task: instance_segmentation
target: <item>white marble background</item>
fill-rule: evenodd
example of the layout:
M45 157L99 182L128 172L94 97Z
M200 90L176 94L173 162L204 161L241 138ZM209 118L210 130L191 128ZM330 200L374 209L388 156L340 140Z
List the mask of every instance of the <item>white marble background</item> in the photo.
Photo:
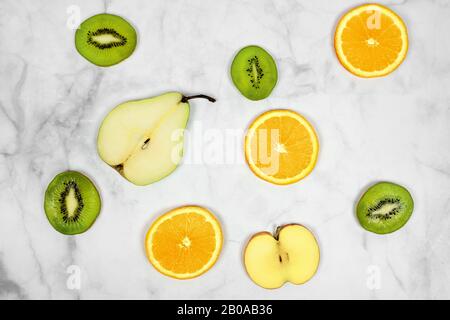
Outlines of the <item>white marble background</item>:
M0 0L0 298L51 299L168 299L246 298L251 299L381 299L450 298L450 36L450 0L382 1L403 17L409 29L410 49L403 65L389 77L368 80L356 78L343 69L336 59L332 44L335 24L340 15L362 1L254 0L241 1L221 0L86 1ZM225 152L238 155L235 163L184 164L165 180L146 187L137 187L127 182L101 161L96 151L96 135L101 120L112 107L127 100L152 96L170 90L214 95L219 101L214 105L198 100L192 103L191 126L200 125L205 129L244 130L255 116L271 108L290 108L304 114L316 126L321 144L320 158L314 172L304 181L285 187L274 186L255 177L243 162L242 141ZM143 245L144 236L153 219L173 207L193 203L209 207L221 220L225 233L224 250L215 268L196 280L178 281L162 276L146 261ZM246 275L241 259L243 247L250 235L289 222L303 223L315 232L321 247L321 263L317 275L304 286L287 285L277 290L264 290L253 284ZM68 237L55 232L47 221L43 209L43 196L47 185L56 174L67 169L79 170L90 176L98 186L103 200L102 212L93 227L82 235ZM139 34L139 46L129 59L113 67L99 68L84 60L74 49L74 31L66 26L72 4L80 8L82 20L99 12L117 13L133 23ZM355 219L354 207L361 191L368 185L379 180L391 180L409 188L416 202L415 212L406 226L394 234L381 236L365 232ZM249 44L259 44L273 54L279 66L279 83L270 97L264 101L252 102L242 97L231 83L228 71L232 58L238 49ZM81 272L81 287L72 291L67 285L67 267L77 265ZM190 157L195 150L221 146L220 141L204 139L187 145L186 156ZM378 274L379 286L370 280Z

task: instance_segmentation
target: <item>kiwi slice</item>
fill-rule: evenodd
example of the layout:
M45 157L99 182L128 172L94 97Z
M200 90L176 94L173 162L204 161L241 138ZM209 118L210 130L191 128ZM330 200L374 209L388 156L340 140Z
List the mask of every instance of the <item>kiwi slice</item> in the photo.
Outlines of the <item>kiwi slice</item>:
M77 51L86 59L96 65L101 66L110 66L116 64L129 57L133 52L136 46L137 35L135 29L125 20L120 16L109 14L98 14L87 19L80 25L75 34L75 43Z
M270 54L261 47L252 45L245 47L238 52L233 61L231 67L231 76L234 84L241 93L247 98L251 100L260 100L269 96L277 82L278 76L276 63Z
M53 179L47 188L45 195L44 206L46 215L51 225L59 232L70 235L82 233L89 229L95 221L100 211L101 206L101 202L99 194L96 188L89 178L79 172L73 171L67 171L59 174Z
M413 211L414 205L412 197L407 189L397 184L389 182L380 182L370 187L362 196L357 206L357 216L362 227L369 231L379 234L385 234L393 232L404 226L409 219Z

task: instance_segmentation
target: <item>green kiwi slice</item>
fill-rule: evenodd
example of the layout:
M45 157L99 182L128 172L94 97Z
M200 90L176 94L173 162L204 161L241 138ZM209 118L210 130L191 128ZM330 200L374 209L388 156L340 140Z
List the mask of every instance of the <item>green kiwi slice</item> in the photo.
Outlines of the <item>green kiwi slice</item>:
M276 63L270 54L262 48L258 46L251 45L243 48L238 52L233 61L231 67L231 77L234 84L241 93L242 95L251 100L260 100L268 97L274 88L277 82L278 76Z
M51 181L45 193L44 207L46 215L51 225L59 232L65 234L70 235L82 233L89 229L95 221L100 211L101 205L101 200L98 192L91 180L81 173L74 171L67 171L59 174Z
M380 182L370 187L362 196L357 206L357 216L362 227L369 231L379 234L385 234L393 232L404 226L409 219L413 211L414 203L409 191L405 188L397 184L389 182Z
M110 66L116 64L129 57L133 52L136 46L137 37L135 29L124 19L116 15L108 14L98 14L87 19L80 25L75 34L75 45L78 52L89 61L98 66Z

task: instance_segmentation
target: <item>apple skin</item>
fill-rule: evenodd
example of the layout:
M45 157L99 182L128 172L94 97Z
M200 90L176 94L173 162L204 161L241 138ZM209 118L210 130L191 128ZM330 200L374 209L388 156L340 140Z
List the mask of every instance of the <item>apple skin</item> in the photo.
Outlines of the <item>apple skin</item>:
M312 232L301 224L292 223L278 227L275 234L265 231L259 232L250 237L244 250L243 261L247 274L254 283L263 288L268 289L276 289L281 287L288 282L298 285L303 284L308 281L314 276L318 269L320 261L320 249L317 241ZM279 239L280 235L285 235L287 230L294 231L300 231L305 234L301 237L296 237L299 241L303 236L303 240L307 243L300 244L299 247L309 247L308 251L307 249L301 250L309 256L309 263L304 263L305 259L299 260L292 262L293 256L290 256L280 248L280 242L286 242L286 239ZM255 249L251 246L257 239L266 241L267 247L262 250L258 253L254 253ZM297 249L290 249L286 251L297 251ZM275 253L270 253L270 249L275 250ZM279 259L279 267L278 262L274 262L274 259ZM267 256L275 254L275 258ZM259 260L260 261L252 262L250 260ZM289 240L289 246L292 246ZM290 267L289 264L295 264Z

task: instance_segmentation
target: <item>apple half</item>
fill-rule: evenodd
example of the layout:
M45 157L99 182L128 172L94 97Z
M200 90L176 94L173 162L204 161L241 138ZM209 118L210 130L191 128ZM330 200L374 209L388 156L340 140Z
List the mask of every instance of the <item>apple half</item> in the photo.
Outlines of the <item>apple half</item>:
M274 236L268 232L261 232L252 236L245 249L244 256L244 264L249 277L258 285L267 289L273 289L281 287L284 283L289 282L297 285L305 283L313 277L318 268L320 257L320 252L318 244L314 236L308 229L301 225L297 224L289 224L277 228Z

